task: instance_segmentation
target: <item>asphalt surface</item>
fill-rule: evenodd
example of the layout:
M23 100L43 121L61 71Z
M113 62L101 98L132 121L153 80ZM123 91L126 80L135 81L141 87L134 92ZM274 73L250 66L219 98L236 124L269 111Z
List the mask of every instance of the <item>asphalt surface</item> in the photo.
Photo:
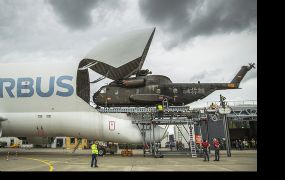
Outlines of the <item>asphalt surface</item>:
M22 149L0 148L0 171L215 171L250 171L257 172L257 150L232 151L232 157L227 157L226 151L221 151L221 156L220 161L213 161L214 157L213 151L209 162L204 162L202 158L193 158L188 155L177 155L173 154L166 155L162 158L155 158L151 156L143 157L142 150L133 150L134 155L130 157L123 157L119 154L113 155L107 155L98 158L98 168L91 168L90 163L91 159L90 150L78 150L74 153L71 153L72 150L60 149Z

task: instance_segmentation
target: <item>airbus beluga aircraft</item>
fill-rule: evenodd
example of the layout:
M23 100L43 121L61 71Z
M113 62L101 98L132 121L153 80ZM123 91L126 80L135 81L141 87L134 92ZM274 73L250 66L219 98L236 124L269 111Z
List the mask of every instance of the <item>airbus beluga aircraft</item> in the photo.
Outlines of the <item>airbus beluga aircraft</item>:
M91 88L99 89L102 82L120 79L129 77L140 70L143 64L156 29L152 28L151 29L137 30L105 41L89 52L86 57L76 62L54 63L5 63L0 65L0 136L26 137L31 143L37 142L45 137L54 137L63 136L83 138L125 143L142 143L143 141L140 131L135 124L132 124L131 117L124 113L100 113L95 108L90 105L90 90L90 83L93 83ZM165 129L158 126L154 129L156 135L155 137L156 141L162 141ZM89 76L89 71L93 71L99 77L92 80ZM150 136L148 132L145 139L149 142Z

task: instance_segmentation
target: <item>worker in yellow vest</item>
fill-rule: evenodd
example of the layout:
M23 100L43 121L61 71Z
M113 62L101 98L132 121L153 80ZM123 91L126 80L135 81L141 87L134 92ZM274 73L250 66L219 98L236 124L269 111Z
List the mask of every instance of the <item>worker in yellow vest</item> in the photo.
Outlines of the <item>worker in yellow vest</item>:
M98 143L94 140L92 145L91 146L92 156L91 167L93 167L93 166L93 162L95 166L94 167L98 167L97 164L98 149Z
M163 116L164 108L162 104L157 104L157 111L158 117L160 120Z

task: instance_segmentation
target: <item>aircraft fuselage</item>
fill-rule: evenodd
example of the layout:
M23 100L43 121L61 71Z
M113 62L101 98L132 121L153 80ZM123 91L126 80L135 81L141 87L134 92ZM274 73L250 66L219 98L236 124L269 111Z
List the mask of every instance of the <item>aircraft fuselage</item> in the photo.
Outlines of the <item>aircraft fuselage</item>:
M64 136L85 138L106 141L134 143L142 143L142 138L139 129L131 122L131 118L122 113L114 114L100 113L86 102L79 96L81 89L77 89L80 78L77 78L78 68L78 63L37 63L35 64L25 63L20 66L17 64L1 64L0 69L0 136L33 137L49 137ZM162 137L164 130L159 127L155 127L158 134L156 139L158 140Z

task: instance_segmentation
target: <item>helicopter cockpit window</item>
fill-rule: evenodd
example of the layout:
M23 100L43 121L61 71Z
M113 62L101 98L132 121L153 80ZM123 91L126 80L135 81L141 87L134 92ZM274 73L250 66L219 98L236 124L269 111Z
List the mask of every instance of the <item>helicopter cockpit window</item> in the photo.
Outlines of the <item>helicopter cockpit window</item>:
M156 89L156 93L159 94L161 93L161 90L160 89Z
M106 93L106 88L105 87L101 89L100 93L102 94Z
M173 88L173 93L176 94L178 93L178 89L177 88Z

